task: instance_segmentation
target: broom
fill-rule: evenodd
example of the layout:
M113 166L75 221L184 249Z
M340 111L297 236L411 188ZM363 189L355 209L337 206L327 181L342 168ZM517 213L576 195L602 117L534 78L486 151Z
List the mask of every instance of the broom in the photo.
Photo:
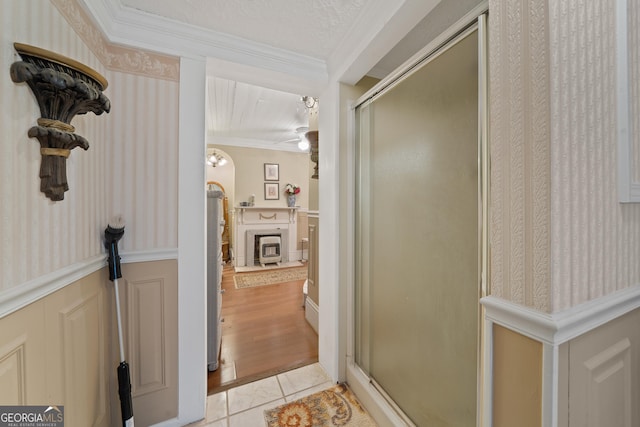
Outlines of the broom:
M120 363L117 368L118 386L118 392L120 400L123 427L134 427L134 423L131 390L130 373L129 366L125 359L123 342L121 316L120 311L120 303L118 291L118 279L122 277L120 261L117 243L124 234L124 222L121 217L117 217L113 223L109 223L104 233L105 237L105 245L108 251L109 279L114 283L117 319L118 333L120 356Z

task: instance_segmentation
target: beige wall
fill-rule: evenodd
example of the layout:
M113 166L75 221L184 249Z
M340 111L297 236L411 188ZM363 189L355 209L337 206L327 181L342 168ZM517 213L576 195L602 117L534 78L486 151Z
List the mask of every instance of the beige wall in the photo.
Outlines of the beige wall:
M301 190L297 198L297 204L305 210L309 205L309 190L308 181L309 171L308 154L283 151L227 146L219 146L232 158L235 169L234 207L242 201L247 201L251 195L255 194L255 202L256 206L277 207L283 207L288 205L284 191L284 187L288 182L300 186ZM264 163L275 163L279 165L279 200L264 200Z
M65 424L71 427L92 426L112 427L119 416L119 409L117 394L116 359L113 355L112 349L117 347L113 309L112 289L105 268L84 278L0 320L0 401L4 404L39 405L65 405Z
M107 269L101 269L22 309L0 319L0 401L4 404L37 405L65 405L65 425L72 427L115 425L121 419L117 383L116 368L120 362L113 283L109 281ZM122 265L123 278L119 280L126 360L130 366L134 412L136 424L149 425L177 416L177 263L173 260Z

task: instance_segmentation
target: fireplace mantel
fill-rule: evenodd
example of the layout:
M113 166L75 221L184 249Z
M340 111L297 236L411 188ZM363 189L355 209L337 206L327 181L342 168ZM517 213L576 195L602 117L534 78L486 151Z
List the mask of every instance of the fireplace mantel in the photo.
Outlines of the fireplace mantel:
M237 206L235 210L234 245L235 267L247 266L248 261L246 253L247 244L246 241L247 232L253 233L268 230L282 230L287 232L282 234L287 240L281 247L288 252L283 253L283 261L290 261L297 260L297 207L270 207L248 206Z
M238 206L236 209L236 217L238 221L243 224L246 223L260 223L265 220L269 220L273 219L276 222L281 223L283 218L285 218L284 214L288 215L288 221L295 224L298 207L274 207Z

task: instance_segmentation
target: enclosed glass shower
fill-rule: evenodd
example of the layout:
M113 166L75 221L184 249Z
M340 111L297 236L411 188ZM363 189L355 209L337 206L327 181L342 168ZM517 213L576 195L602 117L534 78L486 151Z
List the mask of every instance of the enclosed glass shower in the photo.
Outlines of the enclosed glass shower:
M479 120L479 91L478 30L475 24L461 31L393 82L362 100L356 108L356 153L354 359L356 364L380 390L417 426L476 426L479 350L479 300L481 293L481 229L482 219Z

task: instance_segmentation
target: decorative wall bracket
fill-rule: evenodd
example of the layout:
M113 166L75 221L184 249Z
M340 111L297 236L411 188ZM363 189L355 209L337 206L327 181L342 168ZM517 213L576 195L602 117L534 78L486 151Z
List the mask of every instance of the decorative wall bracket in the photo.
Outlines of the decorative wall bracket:
M70 123L75 115L91 112L97 115L110 111L110 101L102 92L108 85L106 79L94 70L74 60L40 48L19 43L13 43L22 60L12 64L10 70L11 79L16 83L24 82L30 87L39 105L41 117L37 121L38 125L29 129L28 136L39 140L42 154L40 171L41 185L40 190L53 201L63 200L68 187L66 172L66 160L73 148L80 147L87 151L89 144L84 137L75 134L75 128Z
M319 133L316 129L315 131L308 131L305 135L310 144L310 157L314 164L314 172L311 178L318 179L318 168L319 154L318 147L319 137Z

